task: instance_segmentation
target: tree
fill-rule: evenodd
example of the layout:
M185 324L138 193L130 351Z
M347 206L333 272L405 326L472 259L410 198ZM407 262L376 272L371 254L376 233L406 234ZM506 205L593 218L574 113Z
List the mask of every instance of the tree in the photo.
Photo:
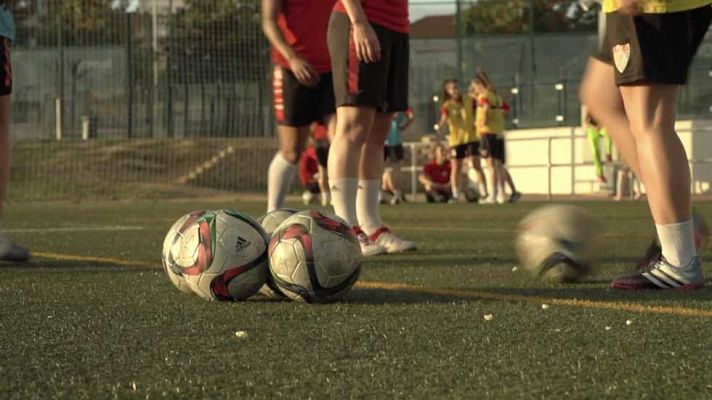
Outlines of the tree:
M525 33L529 31L530 0L478 0L463 12L463 20L467 33L494 34L512 34ZM577 0L533 0L534 8L534 32L594 31L596 27L596 15L600 7L595 7L585 10L580 7Z

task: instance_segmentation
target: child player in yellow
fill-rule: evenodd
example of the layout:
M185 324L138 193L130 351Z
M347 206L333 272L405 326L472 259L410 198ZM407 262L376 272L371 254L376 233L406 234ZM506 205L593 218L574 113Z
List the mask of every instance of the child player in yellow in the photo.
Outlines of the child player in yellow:
M446 123L449 129L449 146L451 154L451 188L454 201L459 201L463 166L463 160L479 151L474 129L474 103L472 97L467 95L463 96L460 91L458 81L454 79L450 79L443 82L443 102L440 120L438 126L438 134L442 133Z

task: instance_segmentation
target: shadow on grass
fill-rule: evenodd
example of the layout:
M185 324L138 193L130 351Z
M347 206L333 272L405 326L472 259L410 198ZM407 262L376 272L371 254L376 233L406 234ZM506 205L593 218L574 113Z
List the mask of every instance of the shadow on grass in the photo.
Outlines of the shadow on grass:
M514 303L518 301L503 298L507 296L516 296L547 299L578 300L587 300L597 302L614 302L633 303L656 302L683 302L711 300L712 289L708 288L692 292L670 291L648 291L634 292L616 291L606 288L596 288L582 285L567 285L543 288L460 288L443 290L452 290L453 294L431 293L428 288L423 288L421 292L417 290L407 291L392 289L354 288L342 302L352 304L370 304L374 305L393 304L440 304L456 302L494 302L505 301ZM502 295L503 299L476 297L476 292L498 295ZM459 292L472 292L474 296L457 294Z

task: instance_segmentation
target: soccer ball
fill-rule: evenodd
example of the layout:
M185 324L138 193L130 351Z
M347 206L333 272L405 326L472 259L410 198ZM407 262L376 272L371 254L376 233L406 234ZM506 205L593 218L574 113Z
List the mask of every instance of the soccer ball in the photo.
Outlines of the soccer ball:
M270 237L280 224L289 217L297 213L298 211L294 209L286 208L281 208L267 213L258 218L257 221L264 229Z
M198 218L207 211L194 211L181 217L173 224L164 238L162 256L162 261L163 267L170 281L183 293L193 293L185 278L181 267L177 265L175 261L177 253L175 254L171 251L174 249L179 250L182 239L182 235L186 228L193 224Z
M205 300L214 301L234 301L243 300L256 293L266 281L268 274L267 248L268 238L261 226L249 216L234 210L219 210L192 213L190 218L177 230L177 238L173 240L168 250L163 250L170 256L168 266L175 275L181 275L192 291Z
M522 267L534 276L550 283L576 282L586 275L590 273L593 264L597 238L600 231L599 224L582 209L574 206L566 205L549 205L540 208L527 215L520 223L516 245L517 251Z
M280 224L289 217L297 213L297 210L286 208L282 208L267 213L258 218L257 220L261 225L270 237ZM285 295L281 293L272 280L270 275L268 276L267 283L259 289L259 294L260 294L266 297L276 299L285 297Z
M345 222L335 216L312 210L300 212L286 219L273 234L269 247L271 276L279 290L293 300L315 303L326 303L338 300L354 285L360 275L362 255L358 241L351 229Z

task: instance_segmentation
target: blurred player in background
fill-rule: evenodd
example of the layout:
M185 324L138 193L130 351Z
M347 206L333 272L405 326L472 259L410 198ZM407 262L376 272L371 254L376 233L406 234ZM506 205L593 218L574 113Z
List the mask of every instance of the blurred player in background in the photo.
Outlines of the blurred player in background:
M330 196L328 182L328 174L327 170L329 149L330 145L330 134L333 134L333 130L329 130L327 126L320 122L316 122L312 124L312 134L314 145L318 171L318 183L320 191L320 196L321 204L324 208L330 204Z
M461 94L458 81L454 79L444 80L442 87L443 91L442 96L443 102L440 119L438 125L438 136L442 136L446 126L448 127L449 135L448 143L450 152L451 174L451 188L453 201L461 201L463 186L463 170L464 160L479 152L479 143L476 139L474 120L475 103L471 96Z
M600 140L605 139L606 161L608 162L612 162L612 140L607 130L599 125L595 119L588 111L585 106L583 118L589 142L592 152L596 175L600 183L606 183L607 181L604 172L604 163L602 156L600 145Z
M483 154L488 166L488 175L487 180L489 197L485 199L484 203L504 203L504 187L505 183L509 186L511 194L509 199L510 203L517 201L522 195L517 191L511 176L505 166L506 160L504 136L505 120L505 114L509 111L510 107L499 95L484 71L479 71L472 83L474 91L477 95L476 104L477 108L476 119L476 127L483 144Z
M427 202L432 203L444 203L449 201L452 197L452 193L450 183L451 166L447 159L444 146L440 144L436 144L432 151L432 158L430 162L424 166L424 170L419 177L419 182L424 186Z
M321 187L321 179L319 162L316 148L313 143L304 151L299 163L299 176L304 190L302 197L304 205L310 205L322 194Z
M11 51L11 43L15 37L15 25L11 10L14 1L0 2L0 123L0 223L2 220L3 210L7 194L10 177L11 161L11 135L10 131L11 111L12 78ZM4 234L0 230L0 261L19 263L27 262L30 258L30 254L28 250L14 243Z
M405 201L400 185L401 163L404 158L404 151L402 133L414 120L413 109L409 108L405 111L400 111L393 114L389 133L385 143L384 152L386 167L383 174L383 190L391 195L390 204L397 204Z
M335 109L330 59L326 40L328 21L334 1L324 0L262 0L262 24L264 33L272 46L272 57L275 64L273 74L274 106L278 129L280 148L271 163L268 172L268 212L282 207L297 172L297 165L310 132L310 125L314 122L321 122L333 128L333 116Z
M629 290L652 289L696 289L704 286L704 278L702 264L695 247L695 229L692 219L691 192L691 178L686 152L675 130L677 98L679 86L686 83L691 62L709 27L712 16L712 0L604 0L605 23L598 51L589 61L581 92L582 99L596 119L609 130L626 162L642 180L647 189L648 199L661 248L661 255L651 259L648 265L632 274L620 277L612 282L612 288Z
M336 133L331 145L328 170L332 201L336 214L352 226L360 242L363 254L367 256L415 249L416 245L395 235L381 220L379 202L383 169L383 147L391 125L393 113L408 110L409 28L407 0L341 0L336 3L329 22L328 41L331 56L337 111L337 124Z

